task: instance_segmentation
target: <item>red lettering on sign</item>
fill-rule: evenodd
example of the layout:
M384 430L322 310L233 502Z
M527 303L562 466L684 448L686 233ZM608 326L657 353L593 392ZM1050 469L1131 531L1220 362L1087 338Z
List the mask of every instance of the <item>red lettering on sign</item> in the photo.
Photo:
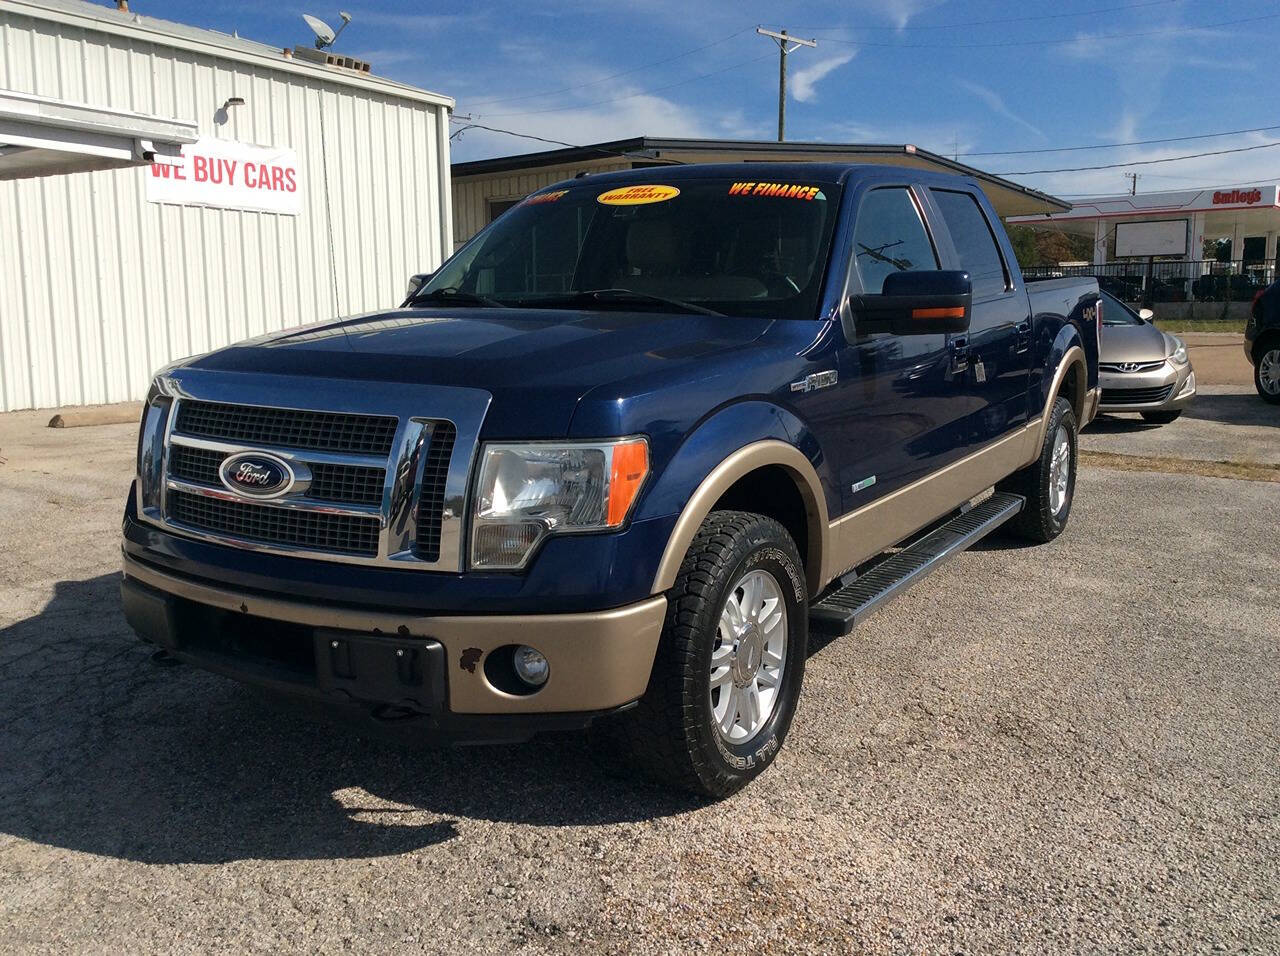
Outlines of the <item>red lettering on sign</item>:
M1212 204L1242 204L1251 205L1261 201L1262 194L1260 189L1245 190L1235 189L1228 191L1215 191L1212 198Z

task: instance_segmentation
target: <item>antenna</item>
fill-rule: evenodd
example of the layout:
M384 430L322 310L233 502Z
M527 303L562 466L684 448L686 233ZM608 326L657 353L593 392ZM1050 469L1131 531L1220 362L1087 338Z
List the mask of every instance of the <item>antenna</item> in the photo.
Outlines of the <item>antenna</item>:
M339 15L344 24L336 32L326 23L317 17L307 14L301 16L316 36L315 45L316 49L324 49L333 45L339 35L352 20L351 15L345 11L340 11Z

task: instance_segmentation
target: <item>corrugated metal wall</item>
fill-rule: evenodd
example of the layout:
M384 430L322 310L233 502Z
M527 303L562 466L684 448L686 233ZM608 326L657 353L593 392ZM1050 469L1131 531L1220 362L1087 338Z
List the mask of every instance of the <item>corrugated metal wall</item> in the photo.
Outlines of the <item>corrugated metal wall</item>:
M546 167L526 172L506 174L491 174L473 178L453 179L452 193L454 249L458 248L489 222L488 205L489 200L509 200L522 198L537 190L562 180L569 179L582 169L598 172L631 169L632 160L618 159L571 165Z
M438 266L451 212L440 184L447 181L448 146L441 106L263 68L230 59L0 11L0 88L193 121L203 135L296 150L304 186L304 209L299 216L147 203L143 167L0 183L0 410L114 402L143 396L153 370L169 361L273 330L398 304L409 275ZM214 115L230 95L246 99L219 126Z

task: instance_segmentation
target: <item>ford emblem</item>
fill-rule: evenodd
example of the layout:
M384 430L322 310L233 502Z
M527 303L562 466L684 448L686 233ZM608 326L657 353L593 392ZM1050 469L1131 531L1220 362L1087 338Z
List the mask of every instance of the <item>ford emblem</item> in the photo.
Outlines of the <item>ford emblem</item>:
M287 493L295 483L295 474L289 463L275 455L259 452L231 454L222 463L219 470L220 479L229 490L244 496L259 498L273 498Z

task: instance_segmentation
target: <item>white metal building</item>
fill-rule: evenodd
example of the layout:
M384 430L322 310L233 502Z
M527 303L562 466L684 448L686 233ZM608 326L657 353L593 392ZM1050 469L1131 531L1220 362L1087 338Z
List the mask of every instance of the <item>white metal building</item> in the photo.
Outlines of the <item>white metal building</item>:
M397 304L409 275L435 268L452 246L447 119L453 100L343 66L306 62L277 48L78 0L0 0L0 410L114 402L143 396L152 370L170 361L262 333Z
M496 217L534 190L580 175L682 162L687 163L714 163L762 161L880 163L972 176L979 182L1000 216L1060 213L1071 207L1064 201L912 145L896 145L677 139L641 136L625 140L458 163L453 165L454 246L458 247Z

